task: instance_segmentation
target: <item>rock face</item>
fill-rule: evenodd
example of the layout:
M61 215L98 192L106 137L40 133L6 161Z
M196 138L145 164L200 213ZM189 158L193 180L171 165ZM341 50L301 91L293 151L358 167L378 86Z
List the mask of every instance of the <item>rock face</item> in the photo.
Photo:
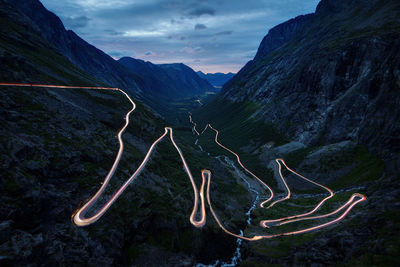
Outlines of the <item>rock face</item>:
M306 144L331 143L347 140L359 140L373 148L387 154L400 151L399 137L400 126L396 121L400 114L399 103L400 74L399 69L400 60L399 3L395 1L324 1L319 4L315 14L299 17L273 28L264 39L253 61L249 62L222 90L221 97L232 101L239 102L248 99L262 105L254 116L274 125L289 138Z
M277 157L284 159L289 166L301 174L332 188L338 194L332 207L339 207L347 198L343 195L358 192L365 194L368 198L366 202L353 210L350 216L337 225L319 232L273 240L249 243L243 266L255 266L259 263L289 266L322 266L339 264L367 266L380 265L395 266L399 247L392 235L399 230L400 198L395 195L399 193L400 145L400 125L398 121L400 114L400 1L336 0L322 0L313 14L295 18L272 29L264 39L254 59L246 64L224 87L216 98L193 113L193 119L204 124L210 122L220 128L224 144L237 146L237 151L257 157L266 165ZM309 186L288 173L284 173L293 194L298 196ZM278 216L298 214L300 210L292 211L296 200L287 203L283 202L275 206ZM256 209L253 214L253 220L265 218L267 213ZM256 231L256 224L247 228L247 232ZM280 134L274 134L273 128ZM235 138L227 138L233 134Z
M205 79L211 84L215 87L218 88L222 87L225 83L229 81L235 74L230 72L225 74L226 73L208 73L206 74L201 71L198 71L197 73L201 78Z
M259 60L280 47L292 38L296 31L303 26L303 24L310 20L313 16L313 14L309 14L307 15L301 15L297 17L276 26L269 30L268 34L264 37L259 47L254 60Z
M215 90L206 80L199 78L191 68L183 64L163 64L159 65L128 57L123 57L117 61L124 66L133 74L140 76L141 80L140 85L148 91L152 91L158 93L158 94L171 99L178 97L184 97L193 96L197 94L204 94L205 92Z

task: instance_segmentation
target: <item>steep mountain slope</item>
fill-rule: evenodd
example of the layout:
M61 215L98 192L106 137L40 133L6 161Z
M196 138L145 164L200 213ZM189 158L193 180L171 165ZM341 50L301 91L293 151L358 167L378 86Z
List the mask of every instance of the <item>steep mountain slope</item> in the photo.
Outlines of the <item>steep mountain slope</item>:
M235 74L230 72L225 74L226 73L208 73L206 74L200 71L197 72L197 73L201 78L205 79L211 84L215 87L217 88L221 87L235 75Z
M297 30L303 26L303 24L310 20L313 16L313 14L309 14L307 15L301 15L295 18L283 23L273 27L263 39L259 47L254 60L257 60L262 58L280 47L289 40L290 40Z
M348 139L358 139L362 142L386 151L399 151L398 141L399 125L394 123L399 116L398 101L399 27L400 23L398 2L392 1L380 2L352 1L351 3L322 1L313 17L294 33L280 48L265 54L259 53L224 89L221 94L222 98L237 102L247 99L263 105L254 115L274 124L282 132L292 139L308 144L337 142Z
M137 84L140 78L134 76L129 73L119 64L113 59L97 48L89 44L74 33L73 31L65 29L61 21L56 15L49 11L37 0L32 0L26 1L24 0L6 1L17 8L22 13L29 18L34 26L43 38L51 44L57 51L63 55L76 66L90 74L94 77L114 87L124 88L129 92L135 95L144 98L143 93Z
M213 87L208 82L198 78L197 76L191 68L183 64L170 64L171 66L175 66L175 68L169 68L164 65L159 65L128 57L123 57L117 61L124 66L132 73L141 77L143 81L142 87L146 87L148 91L152 91L157 93L161 96L168 98L168 99L179 98L203 94L208 91L212 91Z
M176 87L183 91L184 87L191 88L192 91L198 94L203 94L208 91L215 91L211 84L207 81L199 77L194 71L194 70L185 65L181 63L175 63L173 64L159 64L158 66L164 70L171 79L175 78L176 81L174 83Z
M30 19L18 11L6 1L1 2L2 7L0 21L0 59L1 57L0 72L2 81L15 82L34 82L47 81L56 82L73 85L105 85L101 82L75 66L58 52L54 47L41 37L39 33L39 29L33 25Z
M246 64L225 86L216 98L193 113L193 118L203 124L210 122L220 129L222 142L254 160L255 154L264 165L279 157L283 157L288 164L307 177L311 177L337 190L353 192L359 188L369 197L365 205L356 209L355 217L347 219L337 228L325 230L319 233L305 235L303 239L289 238L270 243L253 243L249 244L248 257L245 266L262 262L285 265L318 263L324 265L333 265L339 262L363 265L394 265L399 251L399 243L392 237L399 228L398 220L400 203L399 194L400 144L399 140L400 128L399 120L400 114L400 1L334 0L322 0L313 14L293 19L272 29L264 39L254 59ZM253 214L256 219L264 213L258 211Z

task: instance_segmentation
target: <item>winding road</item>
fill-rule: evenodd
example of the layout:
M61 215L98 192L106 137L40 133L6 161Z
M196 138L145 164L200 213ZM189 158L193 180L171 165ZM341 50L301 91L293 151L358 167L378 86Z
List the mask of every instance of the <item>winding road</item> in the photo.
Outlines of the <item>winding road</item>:
M189 218L192 225L199 228L204 226L206 222L206 214L205 201L206 199L212 215L221 229L228 234L237 238L252 241L274 237L304 233L323 228L338 222L344 218L354 206L367 199L364 195L357 193L353 194L347 202L335 210L327 214L310 216L320 208L326 201L334 196L334 192L330 189L295 172L287 166L283 159L276 159L279 169L280 177L286 189L287 194L284 198L275 200L265 208L270 208L280 202L290 199L291 192L281 171L282 165L288 170L297 176L307 181L328 191L329 195L322 200L310 211L304 213L286 217L261 221L260 225L265 228L291 223L303 220L308 220L324 218L334 215L344 210L340 216L328 222L299 230L268 235L255 235L251 237L246 237L227 230L219 219L213 207L210 195L211 179L212 174L210 170L203 169L201 172L202 182L200 190L197 187L188 165L181 150L173 139L173 129L165 126L164 133L152 143L139 167L112 196L107 202L90 217L84 217L87 213L99 199L104 192L109 182L113 176L117 168L124 150L124 144L122 139L122 135L129 124L130 114L136 109L136 105L126 92L118 88L66 86L58 85L32 84L10 83L0 83L0 86L38 87L49 88L82 89L105 90L110 90L117 91L125 95L132 105L132 108L125 114L125 124L122 129L118 132L119 150L112 166L98 191L83 206L76 210L72 216L73 222L78 226L86 226L95 222L100 219L130 184L138 177L147 164L150 157L158 143L168 135L170 140L177 151L182 161L183 166L191 182L194 196L194 203L192 211ZM274 197L274 192L264 181L244 166L240 159L239 155L227 147L221 144L218 140L219 131L212 127L211 124L207 124L203 131L199 133L196 128L196 124L193 120L191 114L189 116L190 121L193 125L193 133L197 135L201 135L209 128L215 132L215 142L222 148L234 155L239 165L251 176L261 183L270 196L269 198L261 203L259 207L264 208L266 204L272 201Z
M282 165L289 171L304 180L328 191L329 195L323 199L310 211L303 213L286 217L260 221L260 227L269 228L273 223L273 227L300 221L325 218L336 214L343 210L345 211L338 217L328 222L317 225L299 230L267 235L255 235L251 237L246 237L241 234L236 234L226 229L218 218L217 213L213 210L209 193L210 192L211 172L207 171L208 178L207 189L207 199L211 213L221 229L228 234L237 238L252 241L290 235L294 235L309 232L329 226L342 220L350 211L354 206L361 202L367 200L366 196L359 193L354 193L347 202L335 210L329 213L320 215L310 216L321 208L324 203L335 195L333 191L329 188L312 180L307 178L288 167L283 159L279 158L275 160L278 165L280 178L286 189L287 195L283 198L274 201L265 208L272 208L276 203L282 202L291 198L291 191L282 173ZM270 197L259 205L263 209L266 203L270 202L274 198L274 194L272 190L262 179L258 177L244 166L240 159L239 155L219 142L218 139L219 131L210 124L207 124L200 134L196 128L197 124L193 121L192 114L189 112L189 121L193 124L192 132L197 135L201 135L209 128L215 132L215 138L214 140L216 144L236 157L238 164L249 174L262 184L270 193Z

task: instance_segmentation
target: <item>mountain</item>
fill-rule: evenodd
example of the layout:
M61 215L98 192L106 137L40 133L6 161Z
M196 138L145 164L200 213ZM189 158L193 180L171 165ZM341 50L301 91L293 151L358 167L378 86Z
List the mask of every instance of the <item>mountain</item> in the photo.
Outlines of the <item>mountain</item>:
M269 30L268 34L264 37L259 47L254 60L257 60L262 58L280 47L289 40L291 39L298 29L302 27L304 23L310 20L315 14L309 14L307 15L300 15L295 18L278 25Z
M134 95L144 97L142 91L136 83L141 79L138 77L134 77L112 58L100 50L86 42L71 30L67 31L59 18L53 13L49 11L37 0L15 0L7 2L15 7L28 18L44 40L48 41L55 49L59 53L65 57L76 66L101 81L108 84L113 87L118 87L123 88Z
M274 181L274 169L270 167L276 158L284 158L288 165L300 173L333 189L336 194L317 214L323 214L340 206L355 192L366 194L367 200L354 207L340 223L305 234L241 243L242 266L281 265L397 266L399 246L398 238L400 209L399 156L399 87L400 5L399 1L357 0L322 0L314 14L295 19L271 31L259 49L260 53L226 84L218 96L192 113L199 127L210 121L219 131L219 141L240 154L243 163L258 176L277 188L278 198L284 195L285 190L279 190L280 180ZM207 264L230 260L239 242L224 233L215 221L207 219L207 224L201 230L193 228L188 219L193 203L192 189L182 168L182 163L170 142L162 141L142 174L99 221L85 228L77 227L70 221L72 213L98 189L113 162L118 146L115 134L124 124L124 115L132 107L123 95L108 91L6 87L0 87L0 173L0 266L65 265L194 266L201 262ZM142 72L142 77L120 64L63 28L61 22L36 0L0 0L0 81L78 85L119 86L154 107L170 105L170 110L178 109L173 101L158 101L162 91L150 91L153 85ZM279 203L271 210L256 209L245 215L258 198L249 190L255 184L247 182L248 177L215 145L213 132L207 131L197 139L192 137L191 126L185 113L185 121L174 129L176 141L185 155L198 185L200 181L200 170L206 167L212 170L211 197L216 212L227 229L247 235L275 232L277 227L259 230L259 221L269 216L293 215L312 207L324 196L314 188L305 188L295 177L282 170L293 191L293 200ZM166 123L143 103L135 99L137 107L131 116L131 123L123 136L125 148L119 168L99 206L105 202L136 169L153 141L160 136ZM185 81L183 64L159 65L169 78L170 73ZM171 93L179 92L178 87L170 87Z
M179 83L175 82L176 87L183 87L180 85L184 85L189 88L192 87L193 92L204 93L207 91L212 91L213 89L212 85L207 81L199 77L194 71L194 70L185 65L181 63L176 63L172 64L159 64L158 66L168 73L169 78L175 78Z
M205 79L216 88L220 88L235 75L236 74L234 74L230 72L225 74L226 73L208 73L206 74L201 71L198 71L197 73L201 78Z
M88 43L77 35L71 30L66 30L60 19L53 13L49 11L37 0L16 0L7 2L15 7L28 18L39 34L43 39L50 43L55 50L77 67L89 74L96 79L113 87L123 88L134 97L141 100L159 113L165 113L165 108L162 102L161 98L166 99L187 97L191 97L212 90L212 86L208 83L200 79L195 75L193 70L186 66L182 65L178 65L174 68L167 68L159 67L149 62L146 64L137 60L137 64L141 65L144 69L133 68L134 72L120 63L129 61L125 59L119 62L92 45ZM131 59L129 66L134 67L132 62L136 59ZM160 74L160 78L156 77Z
M297 17L271 29L264 38L254 59L249 62L226 84L216 98L192 113L194 119L204 125L209 122L219 129L225 144L234 147L243 154L248 154L267 164L278 157L284 158L289 165L307 177L312 177L336 190L354 190L359 187L368 197L366 204L357 208L353 218L345 220L340 227L316 234L296 244L290 244L282 240L273 245L251 243L249 247L248 264L255 262L286 265L318 263L324 265L335 265L340 262L346 265L385 265L394 266L399 247L393 236L399 228L396 217L400 214L399 184L400 140L400 2L393 0L388 1L368 0L322 0L313 14ZM388 247L396 248L389 252ZM379 236L379 240L370 236Z
M205 92L213 90L213 87L206 81L199 78L191 68L183 64L164 64L158 65L129 57L123 57L117 61L124 66L132 73L141 77L142 80L141 87L147 88L148 91L152 91L157 93L160 95L170 99L177 98L187 97L204 94Z
M0 86L0 202L0 266L80 265L118 266L122 265L171 266L194 265L198 262L229 258L235 249L236 241L215 230L215 225L208 224L200 230L193 227L189 220L193 197L188 179L182 168L182 163L177 152L170 142L165 141L158 145L147 167L111 208L97 223L85 228L75 226L71 221L71 214L99 189L113 162L118 150L117 133L124 124L126 113L133 107L124 95L117 91L26 87ZM24 8L17 8L17 3L35 8L34 17L48 19L39 2L33 0L17 1L0 0L0 82L15 82L87 86L115 86L114 78L116 83L129 81L113 75L117 73L105 74L110 83L104 82L99 75L90 75L90 68L81 69L71 58L62 54L60 48L44 37L47 32L26 14ZM136 170L153 141L163 133L166 123L142 102L134 98L137 107L130 116L130 123L122 137L124 141L124 150L119 167L105 192L105 196L93 208L99 208L126 180ZM224 202L229 206L219 213L226 218L238 218L247 209L238 203L252 199L242 186L235 183L216 159L209 159L181 137L191 133L188 126L181 130L174 128L175 140L187 158L194 175L198 178L201 169L208 165L216 166L216 182L211 197L218 201L220 192L228 192L236 197L224 196ZM101 66L102 53L92 47L87 51L100 52L95 58L81 58L91 64L95 61ZM128 79L132 74L117 62L111 66L122 70ZM131 94L142 93L135 87L131 87ZM61 27L59 33L62 37L65 33ZM60 37L54 32L54 41ZM75 47L74 42L65 45Z
M264 39L254 59L250 62L232 79L224 87L218 100L226 100L240 103L246 99L260 104L260 108L255 112L254 117L275 125L277 129L287 137L306 144L328 143L351 139L360 141L387 153L399 151L397 139L399 128L395 122L399 111L397 107L397 69L398 56L396 52L399 45L398 31L397 6L394 1L388 1L384 4L378 1L367 2L355 1L350 4L345 4L341 0L337 4L324 0L318 6L316 13L305 17L298 17L272 29ZM284 36L293 36L282 43L282 37L274 33L280 29L290 29ZM270 51L264 47L272 43Z

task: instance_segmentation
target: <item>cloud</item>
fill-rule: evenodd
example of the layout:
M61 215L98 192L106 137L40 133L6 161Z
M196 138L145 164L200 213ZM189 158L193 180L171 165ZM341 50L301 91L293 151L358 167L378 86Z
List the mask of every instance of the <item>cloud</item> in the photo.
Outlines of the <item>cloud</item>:
M232 31L220 31L222 32L218 32L213 35L219 36L226 35L230 35L234 32Z
M107 29L103 31L105 33L112 36L121 36L125 33L123 32L117 31L112 29Z
M199 7L201 8L197 8L189 12L189 14L190 16L199 17L203 15L207 15L214 16L216 13L215 9L208 7Z
M130 30L125 32L124 32L123 36L128 37L154 37L163 36L164 34L165 33L161 30Z
M202 30L207 28L207 26L203 24L196 24L194 28L196 30Z
M152 52L151 51L147 51L146 53L145 51L145 55L152 55Z
M154 63L163 63L182 62L197 70L201 70L205 72L237 72L250 59L254 56L262 39L272 27L298 15L313 12L320 0L213 0L65 0L61 1L47 0L40 0L49 10L60 16L66 27L74 31L85 40L116 58L124 56L135 56L150 59ZM151 55L145 54L151 51Z
M194 47L194 48L190 46L185 46L184 48L180 49L180 52L188 54L194 54L202 52L204 50L200 47Z
M64 23L67 28L71 29L82 28L87 26L90 20L87 16L79 16L75 17L64 17L63 20Z

